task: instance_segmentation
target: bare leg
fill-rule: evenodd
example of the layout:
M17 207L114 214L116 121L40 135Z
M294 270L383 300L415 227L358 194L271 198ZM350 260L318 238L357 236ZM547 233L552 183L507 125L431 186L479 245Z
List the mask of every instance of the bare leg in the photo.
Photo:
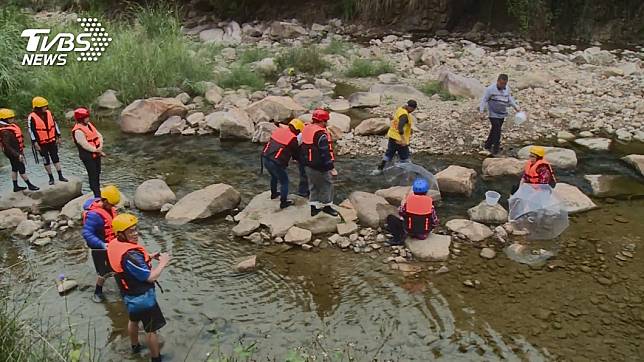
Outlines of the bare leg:
M128 321L128 332L132 346L139 344L138 333L139 325L138 327L138 322Z
M160 351L159 338L157 333L155 332L151 332L153 333L147 333L147 336L148 348L150 352L150 356L151 358L155 358L160 356Z
M100 276L98 276L97 279L96 284L97 286L101 286L101 288L104 284L105 280L106 279Z
M44 166L46 170L46 171L50 176L52 172L51 169L51 165L49 164Z
M54 164L55 168L57 171L61 171L62 169L60 162Z
M17 181L17 172L11 172L11 177L12 181ZM20 176L24 179L25 176L23 175Z

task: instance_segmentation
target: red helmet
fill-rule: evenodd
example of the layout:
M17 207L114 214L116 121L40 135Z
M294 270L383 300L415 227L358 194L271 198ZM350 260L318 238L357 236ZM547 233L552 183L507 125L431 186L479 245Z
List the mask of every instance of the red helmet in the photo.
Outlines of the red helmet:
M89 117L90 114L88 109L84 108L78 108L74 110L74 119L78 121L82 120Z
M330 118L329 112L325 110L321 109L317 109L313 111L312 117L312 121L315 122L325 122L329 120Z

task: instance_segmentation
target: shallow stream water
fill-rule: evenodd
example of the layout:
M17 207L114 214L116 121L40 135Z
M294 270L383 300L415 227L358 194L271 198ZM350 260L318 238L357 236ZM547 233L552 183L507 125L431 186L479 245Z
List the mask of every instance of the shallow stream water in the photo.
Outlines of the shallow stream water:
M169 324L161 331L165 345L163 353L167 361L201 361L217 351L234 355L236 346L254 346L254 360L283 360L296 348L318 359L401 360L489 361L494 360L579 360L638 361L644 356L644 345L640 342L644 331L644 265L641 261L644 201L633 197L616 200L596 200L601 209L572 217L570 228L556 241L561 247L558 255L543 268L534 270L508 259L499 249L495 260L480 259L476 246L460 245L461 253L446 263L450 272L439 275L427 271L412 277L391 270L383 261L389 254L386 250L360 255L335 249L320 249L315 252L264 247L230 237L231 224L221 217L180 227L169 226L157 213L141 213L141 234L147 249L169 251L174 259L160 280L165 292L157 295ZM106 282L107 304L93 304L90 299L96 277L79 231L72 230L42 249L4 235L0 241L0 267L5 277L13 281L15 298L33 300L23 315L52 326L52 330L72 328L77 339L90 341L90 351L104 361L144 361L131 355L125 329L127 317L114 282ZM242 193L242 205L267 188L268 175L258 176L260 146L243 143L220 143L216 136L182 137L123 136L109 120L98 124L105 136L109 156L104 163L103 184L116 183L130 199L139 183L162 174L178 196L220 181L232 185ZM372 191L389 186L379 177L368 176L379 160L370 156L339 159L336 203L355 190ZM579 153L580 164L575 172L561 173L559 179L590 191L582 175L602 173L623 174L642 182L619 158L629 149L603 154ZM483 199L483 192L491 188L501 192L505 201L514 179L480 180L472 198L448 196L437 206L441 222L460 215ZM480 170L482 158L416 155L413 160L433 172L454 163ZM62 154L65 173L86 178L72 142L64 143ZM256 272L241 275L230 271L237 258L258 253L260 266ZM57 295L53 281L60 272L79 281L81 287L64 298ZM45 185L44 169L31 161L27 168L37 184ZM8 163L1 159L2 190L8 190ZM623 249L633 250L634 258L622 263L614 256ZM481 282L475 289L463 285L467 279ZM291 181L298 181L293 167ZM425 264L437 269L442 263Z

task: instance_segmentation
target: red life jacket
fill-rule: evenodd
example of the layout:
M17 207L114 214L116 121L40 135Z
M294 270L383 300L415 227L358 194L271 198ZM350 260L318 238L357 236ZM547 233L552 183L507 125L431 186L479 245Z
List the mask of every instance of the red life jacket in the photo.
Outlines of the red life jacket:
M36 134L38 138L38 142L40 145L52 143L56 140L56 129L54 120L51 113L48 109L46 112L46 122L41 118L34 112L30 113L30 115L32 122L32 129Z
M22 153L24 149L24 141L20 127L16 124L8 123L10 124L0 126L0 129L12 131L17 140L19 148L19 153Z
M431 217L433 205L433 201L431 197L426 195L421 195L411 194L406 198L405 207L405 211L406 211L404 219L406 231L413 235L422 235L430 232L431 224Z
M328 141L331 161L335 160L332 143L332 139L331 135L326 128L323 127L316 123L310 123L312 124L307 124L302 132L302 148L305 155L305 159L306 165L315 168L319 168L321 164L320 150L315 140L316 136L319 132L323 132L326 134Z
M288 127L280 127L271 133L271 138L262 151L263 156L273 159L283 166L287 166L292 155L288 149L287 146L296 139L296 135L294 135Z
M524 179L526 183L536 184L540 184L539 175L537 171L541 165L545 165L548 167L551 176L554 182L554 173L549 163L543 159L540 159L533 163L529 161L526 162L524 169Z
M94 125L89 121L87 125L77 122L74 126L71 131L73 140L80 152L84 151L89 152L81 147L76 141L74 133L78 130L82 131L85 137L89 144L98 149L101 145L99 136L97 131ZM96 158L99 157L99 153L92 153L92 158Z
M84 224L86 220L88 212L94 212L98 214L103 220L104 224L104 242L109 243L116 238L115 234L112 227L112 221L117 215L116 211L113 207L110 212L109 212L103 208L103 201L100 199L96 199L90 206L88 209L82 212L82 223Z
M116 239L107 245L107 254L109 265L114 272L116 273L115 278L116 279L122 294L131 295L139 295L143 294L150 289L154 287L154 284L146 281L142 282L129 274L123 267L125 255L131 250L135 250L143 254L145 262L150 269L151 267L151 258L145 249L140 245L135 243L123 242Z

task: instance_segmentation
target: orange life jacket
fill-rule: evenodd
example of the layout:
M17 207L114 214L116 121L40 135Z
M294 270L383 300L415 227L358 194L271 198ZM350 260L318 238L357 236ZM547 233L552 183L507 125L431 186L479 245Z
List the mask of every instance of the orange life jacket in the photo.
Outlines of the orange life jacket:
M549 163L543 159L540 159L535 162L531 164L531 161L527 161L524 168L524 179L526 183L536 184L540 183L539 179L539 175L537 171L541 165L546 165L550 172L551 176L554 182L554 173Z
M100 137L99 139L98 133L94 125L89 121L87 125L77 122L72 129L71 134L72 132L72 138L79 150L79 153L83 151L88 152L79 145L76 141L74 133L78 130L82 131L89 144L97 148L101 147L100 141ZM99 153L92 153L92 157L95 158L99 157Z
M420 195L412 194L407 196L405 204L405 227L407 232L414 235L420 235L429 233L431 225L431 217L433 205L433 201L431 197L426 195Z
M19 148L19 153L22 153L24 149L24 141L20 127L16 124L11 123L6 125L0 126L0 129L4 129L12 131L17 140Z
M310 123L312 124L307 124L302 132L302 148L305 155L305 160L307 165L313 168L321 167L321 160L319 148L315 140L316 135L320 132L324 132L326 134L328 141L331 161L335 161L331 135L326 128L323 127L316 123Z
M104 223L104 242L109 243L116 238L115 234L112 227L112 220L116 217L117 213L113 207L110 212L109 212L103 208L102 199L96 199L90 206L88 209L82 212L82 221L84 225L87 215L90 211L96 213L103 219Z
M154 284L146 281L144 282L139 281L124 270L123 265L125 256L129 251L134 250L140 252L144 257L145 262L151 269L151 258L145 249L140 245L135 243L123 242L116 239L107 245L107 254L109 265L116 274L115 277L122 293L129 295L139 295L154 287Z
M292 156L287 146L297 138L288 127L280 127L271 133L271 138L262 151L263 156L273 159L282 165L287 166L289 161Z
M52 113L48 110L45 111L46 115L46 122L41 118L34 112L30 113L32 124L33 130L36 134L38 138L38 142L40 145L52 143L56 140L56 128Z

